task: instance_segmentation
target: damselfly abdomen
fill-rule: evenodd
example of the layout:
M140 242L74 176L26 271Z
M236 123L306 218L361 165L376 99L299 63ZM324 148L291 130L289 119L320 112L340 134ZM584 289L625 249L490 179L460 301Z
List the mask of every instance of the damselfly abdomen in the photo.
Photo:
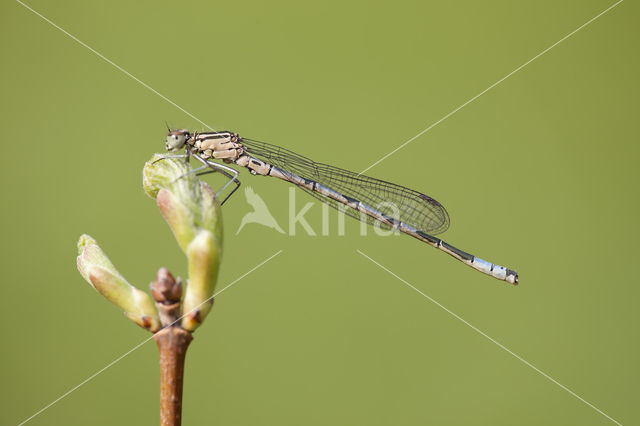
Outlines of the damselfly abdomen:
M186 130L173 130L167 135L166 148L172 152L185 148L187 157L192 156L204 165L194 173L208 168L228 176L229 181L220 192L233 182L236 186L223 202L240 186L237 170L212 160L219 160L246 168L253 174L275 177L293 183L323 202L357 219L396 229L443 251L479 271L512 284L518 284L518 274L513 270L488 262L456 248L433 236L446 230L449 225L449 217L445 208L433 198L408 188L314 161L281 147L252 139L241 138L238 134L226 131L218 132L191 133Z

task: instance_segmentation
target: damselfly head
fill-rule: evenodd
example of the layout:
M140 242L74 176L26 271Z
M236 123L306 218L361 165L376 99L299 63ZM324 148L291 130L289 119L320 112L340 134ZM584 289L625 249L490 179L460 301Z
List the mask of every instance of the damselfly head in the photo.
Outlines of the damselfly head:
M171 152L176 151L182 148L191 136L188 131L183 129L176 130L170 131L166 139L166 149Z

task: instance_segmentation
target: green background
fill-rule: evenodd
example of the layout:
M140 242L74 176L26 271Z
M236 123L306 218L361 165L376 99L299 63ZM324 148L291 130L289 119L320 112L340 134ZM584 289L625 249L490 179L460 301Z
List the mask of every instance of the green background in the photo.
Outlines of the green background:
M602 425L614 423L356 252L366 254L619 422L639 424L638 261L639 108L638 5L627 0L366 173L412 187L444 203L453 223L443 238L454 246L519 271L521 283L517 288L480 274L410 237L359 236L360 224L348 219L345 236L336 235L336 215L332 211L330 236L308 236L299 226L295 238L252 223L235 235L243 215L251 210L241 191L224 207L225 253L217 289L224 287L281 249L282 253L220 294L210 317L196 333L187 358L183 424L242 425ZM613 4L607 1L457 2L100 2L31 0L28 5L211 126L282 145L317 160L359 172ZM149 337L84 282L75 268L76 242L81 233L93 235L129 281L145 290L161 265L185 277L186 260L141 183L141 167L154 151L162 151L166 120L173 126L204 130L203 126L18 3L9 0L0 7L1 32L0 116L2 120L1 193L2 348L0 358L0 424L18 424ZM151 340L31 420L30 425L158 424L158 369L156 347ZM282 227L288 228L288 185L241 171L241 181L261 195ZM320 232L321 208L316 202L305 218ZM297 209L314 200L298 190ZM206 181L219 188L221 178L209 175Z

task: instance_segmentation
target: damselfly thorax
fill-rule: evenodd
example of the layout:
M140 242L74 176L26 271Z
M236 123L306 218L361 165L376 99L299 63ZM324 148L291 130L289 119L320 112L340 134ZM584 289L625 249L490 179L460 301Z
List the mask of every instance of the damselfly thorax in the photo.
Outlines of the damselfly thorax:
M272 176L294 184L325 203L359 220L396 229L443 251L476 270L513 284L518 284L518 275L515 271L483 260L456 248L433 236L446 230L449 225L449 216L445 208L436 200L422 193L406 187L359 174L323 163L318 163L284 148L264 142L241 137L236 133L226 131L216 132L191 133L186 130L169 131L166 142L167 149L172 152L185 148L187 157L192 156L202 163L202 167L195 169L191 173L202 173L219 172L226 176L229 180L218 193L222 193L232 182L236 185L221 203L223 203L239 188L238 171L214 160L246 168L254 175Z

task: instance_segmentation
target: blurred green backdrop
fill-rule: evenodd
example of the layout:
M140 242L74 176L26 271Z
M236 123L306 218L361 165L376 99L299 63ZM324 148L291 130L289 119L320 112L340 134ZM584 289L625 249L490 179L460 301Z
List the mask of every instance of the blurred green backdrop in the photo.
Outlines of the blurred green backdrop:
M640 378L638 332L638 191L639 7L627 0L369 171L372 176L412 186L444 203L453 222L443 239L483 258L519 270L522 285L515 288L474 271L411 237L359 236L359 223L348 220L345 236L338 236L333 211L330 236L308 236L301 227L294 238L254 224L235 235L243 215L251 210L241 191L224 207L225 251L219 290L279 250L284 252L221 294L209 319L196 333L187 358L184 411L185 425L420 425L606 425L611 421L355 252L359 249L622 424L640 424L637 384ZM317 160L360 171L613 4L607 1L371 2L99 2L30 0L31 7L211 126L285 146ZM0 171L2 203L3 342L0 363L0 424L18 424L149 337L84 282L75 268L76 240L85 231L95 237L129 281L145 290L161 265L184 277L186 262L153 203L141 190L141 167L153 152L163 150L164 124L202 130L203 126L18 3L9 0L0 6L2 63L0 113L4 137ZM72 425L157 424L159 416L156 344L148 342L31 420L30 425ZM282 227L288 227L288 185L242 172L241 179L265 200ZM316 202L305 218L319 232L321 208ZM297 209L313 198L297 191ZM218 177L208 176L211 186L222 185Z

